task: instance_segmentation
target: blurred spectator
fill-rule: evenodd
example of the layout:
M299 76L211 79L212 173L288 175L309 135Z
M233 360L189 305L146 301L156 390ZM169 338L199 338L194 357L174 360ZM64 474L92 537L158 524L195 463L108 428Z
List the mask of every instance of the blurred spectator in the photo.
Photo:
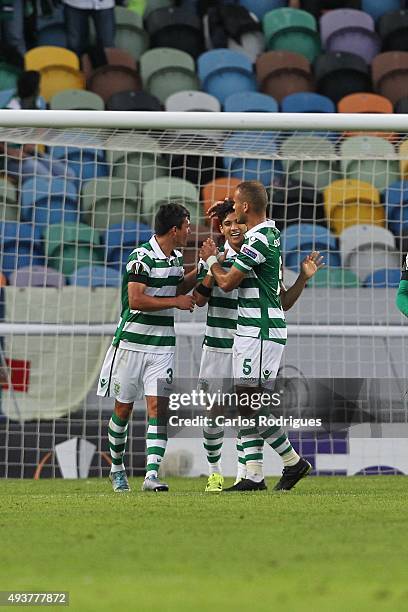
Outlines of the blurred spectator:
M90 45L89 28L89 18L92 18L95 28L97 40L95 44L99 47L114 47L115 29L114 0L63 0L68 46L73 51L80 57L87 50Z
M7 177L15 181L19 185L25 180L36 176L65 178L75 180L76 176L74 172L68 166L66 161L60 160L54 160L47 154L40 151L43 147L31 144L0 143L0 151L2 156L4 153L4 168L3 170Z
M0 4L1 38L7 44L13 47L22 55L24 55L26 51L26 46L24 34L24 24L25 4L24 0L3 0Z
M25 71L18 77L16 95L12 97L6 107L9 109L39 109L41 106L39 98L40 86L40 73L36 71Z

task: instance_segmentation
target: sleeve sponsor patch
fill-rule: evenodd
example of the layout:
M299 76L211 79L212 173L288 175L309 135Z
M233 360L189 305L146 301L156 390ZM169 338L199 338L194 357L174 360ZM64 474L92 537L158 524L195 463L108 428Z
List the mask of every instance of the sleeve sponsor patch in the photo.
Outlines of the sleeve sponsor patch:
M258 255L257 254L254 250L250 249L248 246L244 245L241 250L241 252L250 257L256 260Z

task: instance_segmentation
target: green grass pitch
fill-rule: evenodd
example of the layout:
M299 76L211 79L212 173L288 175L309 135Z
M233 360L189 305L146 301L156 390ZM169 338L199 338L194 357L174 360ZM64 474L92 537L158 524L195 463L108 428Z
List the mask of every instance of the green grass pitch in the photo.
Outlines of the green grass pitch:
M122 612L222 612L226 611L345 612L408 609L408 478L384 477L308 478L289 493L204 494L205 479L169 479L171 493L140 493L141 479L131 479L132 493L114 495L107 480L64 481L60 480L27 481L7 480L0 484L1 565L0 590L70 591L70 610Z

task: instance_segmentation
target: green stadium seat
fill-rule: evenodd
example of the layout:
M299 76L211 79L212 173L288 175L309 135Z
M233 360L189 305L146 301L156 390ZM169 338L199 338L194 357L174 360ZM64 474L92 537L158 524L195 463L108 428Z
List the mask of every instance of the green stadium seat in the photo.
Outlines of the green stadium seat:
M358 277L350 270L333 267L328 267L326 268L322 268L316 272L316 273L308 282L308 287L321 288L352 288L359 287L360 283Z
M11 182L4 178L0 178L0 218L4 221L17 221L19 217L19 206L17 202L17 192L15 186Z
M143 15L145 20L153 11L154 11L158 9L172 7L174 4L172 0L146 0L144 11Z
M182 51L175 49L162 47L162 48L151 49L142 55L140 62L140 71L143 83L143 88L156 97L164 104L167 98L173 94L182 91L199 89L199 84L195 69L195 64L193 58L188 54Z
M150 181L143 186L143 195L142 218L143 222L152 225L154 220L154 216L161 204L175 201L182 204L189 210L191 223L197 226L200 222L199 191L195 185L182 179L173 177L165 177Z
M336 162L333 161L336 153L334 144L328 140L322 137L310 135L292 135L281 144L280 153L284 170L288 173L290 179L300 184L312 187L319 192L329 185L335 178L339 178L336 172ZM293 159L294 155L298 155L303 159Z
M116 33L115 38L115 47L126 51L136 59L139 59L149 46L149 37L143 26L143 19L141 15L122 6L115 6Z
M98 230L104 231L111 225L123 222L124 219L130 221L139 221L140 201L137 185L133 182L119 178L98 178L98 179L85 182L83 185L81 197L81 207L84 219L89 225Z
M263 26L268 50L274 50L293 51L304 56L312 63L320 53L321 49L320 38L317 29L317 24L315 18L309 13L305 11L287 7L274 9L265 14L263 18Z
M340 146L341 152L341 168L344 174L347 179L356 179L363 182L372 183L379 191L383 191L390 184L400 179L399 161L395 159L396 153L394 147L389 141L384 138L373 136L356 136L345 139Z
M50 110L105 110L105 105L103 99L95 93L89 91L73 89L68 89L56 94L51 98L50 105Z
M21 69L16 66L7 63L3 61L0 61L0 90L16 89L17 84L17 80L21 73Z
M100 233L87 225L83 224L73 224L68 223L61 225L52 225L47 228L45 236L46 246L46 253L48 260L47 265L61 272L66 276L70 275L79 267L97 264L103 261Z
M107 150L107 162L113 166L113 176L119 178L135 182L139 184L143 184L151 180L169 175L168 164L160 153L157 141L150 137L142 134L138 139L138 147L144 151L127 151Z

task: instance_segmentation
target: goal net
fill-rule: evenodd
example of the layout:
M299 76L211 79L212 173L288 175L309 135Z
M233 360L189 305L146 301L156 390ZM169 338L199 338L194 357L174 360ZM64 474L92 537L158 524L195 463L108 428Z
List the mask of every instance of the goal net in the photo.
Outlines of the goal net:
M187 270L196 264L200 244L210 235L218 239L217 228L209 224L205 211L215 201L231 195L239 181L257 179L266 186L270 213L280 231L285 285L289 288L296 280L302 258L314 248L323 254L326 265L310 282L296 305L287 314L289 338L279 373L292 404L305 415L316 401L315 387L332 378L342 381L349 413L341 424L333 422L326 430L289 430L290 437L298 451L310 460L317 474L408 473L407 354L407 326L394 305L402 261L408 249L408 125L403 116L206 113L128 113L77 111L0 111L0 287L0 477L81 477L105 475L109 469L107 426L113 402L95 396L100 367L119 318L121 273L131 249L151 237L155 212L161 202L178 201L190 210L192 230L184 255ZM206 310L197 308L192 315L177 311L176 376L193 380L198 376ZM205 472L205 458L200 437L181 432L169 441L166 470L193 476ZM145 414L142 402L135 409L130 429L126 462L131 475L143 473ZM234 432L224 441L224 472L233 475L236 462ZM280 473L280 462L268 451L265 455L265 473ZM320 396L319 411L328 408Z

